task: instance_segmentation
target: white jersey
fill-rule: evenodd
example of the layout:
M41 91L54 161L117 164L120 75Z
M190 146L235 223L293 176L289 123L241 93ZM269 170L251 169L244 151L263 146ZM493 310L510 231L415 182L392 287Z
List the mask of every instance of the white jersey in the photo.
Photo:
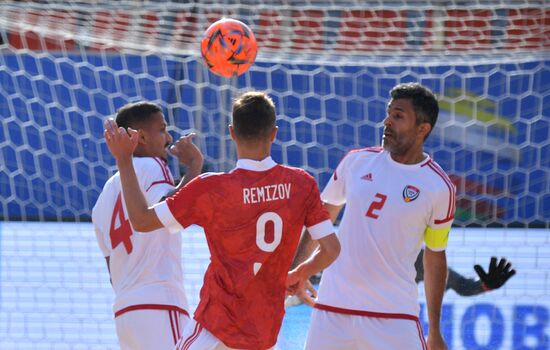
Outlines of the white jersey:
M188 311L188 304L183 283L183 273L181 255L181 235L171 234L164 228L148 233L139 233L132 228L129 221L122 192L119 172L107 181L92 211L92 217L99 246L105 257L109 257L110 273L115 296L113 310L117 316L122 312L137 309L160 309ZM157 204L166 194L174 189L174 181L170 172L164 161L159 158L145 157L134 157L133 162L140 187L149 205Z
M379 147L351 151L342 160L321 195L323 201L333 205L346 205L338 233L342 249L338 259L323 272L316 308L326 310L354 314L363 314L369 316L394 317L398 314L415 319L419 315L418 288L415 282L415 261L424 241L431 250L440 251L445 249L455 210L455 187L441 168L427 155L421 163L410 165L395 162L387 151Z

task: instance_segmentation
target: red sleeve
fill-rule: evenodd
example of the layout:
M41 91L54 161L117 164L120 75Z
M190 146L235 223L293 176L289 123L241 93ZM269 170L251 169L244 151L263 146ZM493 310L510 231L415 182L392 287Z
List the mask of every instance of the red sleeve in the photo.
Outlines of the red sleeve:
M180 224L185 228L193 224L203 226L212 219L214 210L214 205L208 193L209 183L208 179L198 177L194 179L172 196L166 199L166 202L173 215Z
M323 207L318 187L313 177L308 174L311 189L306 201L307 210L305 222L305 227L310 227L322 222L326 220L330 220L330 216L327 210Z

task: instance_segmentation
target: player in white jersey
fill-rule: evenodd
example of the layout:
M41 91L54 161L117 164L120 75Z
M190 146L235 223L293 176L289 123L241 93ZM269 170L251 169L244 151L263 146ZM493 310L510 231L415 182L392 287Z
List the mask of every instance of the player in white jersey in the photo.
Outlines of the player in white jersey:
M173 349L184 327L189 321L188 305L183 282L183 274L181 262L181 236L171 234L165 229L160 229L152 234L142 234L133 230L129 220L123 198L120 177L118 173L108 180L93 209L92 217L99 246L106 259L115 296L113 308L117 333L121 349L140 350ZM139 186L149 204L152 205L175 192L174 180L170 171L166 164L167 148L172 142L172 138L166 130L166 123L160 108L155 104L143 102L126 105L117 114L117 124L126 128L131 127L139 130L140 139L133 160L139 182ZM188 166L188 170L178 187L182 186L200 173L203 161L201 153L192 142L192 134L179 139L170 149L170 153L176 156L181 163Z
M445 173L423 150L423 144L436 122L439 108L433 92L418 84L401 84L392 89L384 125L383 147L354 150L348 153L338 166L321 196L334 222L346 204L338 234L342 247L340 256L323 274L306 343L306 349L424 349L437 350L446 348L439 326L441 305L444 292L447 273L445 249L455 210L455 187ZM424 242L426 246L424 257L424 274L429 324L428 343L427 345L418 319L419 311L414 262ZM308 242L308 234L303 234L300 251L306 253L314 247ZM302 259L300 252L295 260Z

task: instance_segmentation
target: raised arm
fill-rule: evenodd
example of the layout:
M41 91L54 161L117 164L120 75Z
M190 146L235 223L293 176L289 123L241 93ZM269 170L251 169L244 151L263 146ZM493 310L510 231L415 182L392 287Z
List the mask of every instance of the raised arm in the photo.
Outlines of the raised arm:
M108 119L105 123L105 136L108 147L115 159L119 170L123 193L124 198L130 221L134 229L141 232L149 232L160 228L163 226L153 209L148 207L146 200L140 188L133 164L132 156L138 142L138 131L130 128L126 131L123 127L118 128L114 120Z

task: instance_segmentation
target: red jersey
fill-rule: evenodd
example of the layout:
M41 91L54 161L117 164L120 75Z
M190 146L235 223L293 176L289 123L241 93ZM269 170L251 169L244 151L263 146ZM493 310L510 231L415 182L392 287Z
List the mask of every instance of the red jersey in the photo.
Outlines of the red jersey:
M269 157L260 162L249 160L239 160L235 169L228 173L207 173L195 179L163 203L158 204L155 209L159 218L164 225L172 230L196 224L204 228L211 255L211 261L205 275L195 319L228 347L244 349L264 349L272 347L276 342L284 314L285 282L304 226L308 227L313 239L318 239L334 232L328 212L323 208L318 187L313 177L301 169L278 165Z

